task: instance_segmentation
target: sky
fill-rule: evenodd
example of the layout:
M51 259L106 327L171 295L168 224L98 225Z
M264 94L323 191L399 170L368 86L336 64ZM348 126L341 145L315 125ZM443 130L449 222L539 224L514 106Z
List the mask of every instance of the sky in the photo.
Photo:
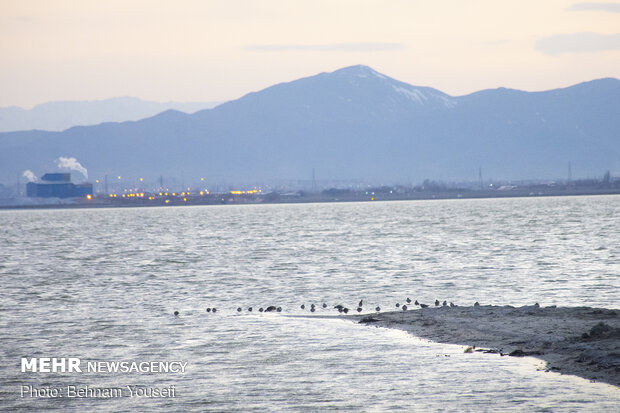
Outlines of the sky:
M295 0L95 0L0 0L0 106L19 106L28 108L43 102L65 100L96 100L119 96L132 96L155 101L226 101L278 83L358 64L367 65L382 73L413 85L433 87L451 95L463 95L482 89L504 87L533 91L546 90L604 77L620 77L620 2L580 2L560 0Z

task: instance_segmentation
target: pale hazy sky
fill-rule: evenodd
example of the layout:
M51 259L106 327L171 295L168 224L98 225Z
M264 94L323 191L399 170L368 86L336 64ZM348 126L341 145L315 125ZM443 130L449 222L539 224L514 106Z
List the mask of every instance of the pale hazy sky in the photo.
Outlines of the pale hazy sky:
M131 96L160 101L219 101L233 99L276 83L356 64L365 64L387 75L414 85L434 87L454 96L501 86L529 90L545 90L603 77L620 77L620 2L580 2L560 0L241 0L0 0L0 106L16 105L26 107L52 100L92 100L120 96Z

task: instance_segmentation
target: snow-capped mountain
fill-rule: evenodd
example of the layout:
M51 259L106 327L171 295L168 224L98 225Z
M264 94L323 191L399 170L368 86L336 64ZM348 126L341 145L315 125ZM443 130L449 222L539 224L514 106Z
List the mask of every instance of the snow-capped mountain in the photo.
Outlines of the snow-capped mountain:
M59 156L74 156L87 168L92 178L107 173L126 176L157 177L161 174L170 176L205 177L210 181L254 182L275 179L309 179L313 168L321 179L363 179L370 183L419 182L425 178L459 180L477 178L478 168L482 168L486 177L513 179L565 177L568 163L572 163L573 177L598 176L609 170L613 173L620 173L620 80L600 79L566 88L540 92L526 92L502 88L477 92L466 96L453 97L431 88L413 86L393 79L365 66L354 66L276 85L209 109L190 114L168 111L140 121L71 128L63 132L30 131L0 134L0 182L10 182L26 168L38 174L48 171Z

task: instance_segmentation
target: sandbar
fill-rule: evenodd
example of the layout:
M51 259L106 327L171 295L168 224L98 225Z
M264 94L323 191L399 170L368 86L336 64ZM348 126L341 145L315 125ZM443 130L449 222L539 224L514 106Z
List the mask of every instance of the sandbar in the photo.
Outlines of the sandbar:
M531 356L546 361L546 370L574 375L594 381L604 382L620 388L620 310L585 307L543 307L536 305L519 307L507 306L480 305L467 307L459 306L454 307L446 306L421 308L405 311L384 312L350 316L361 324L404 330L416 336L437 342L468 346L467 351L479 351L490 352L489 356Z

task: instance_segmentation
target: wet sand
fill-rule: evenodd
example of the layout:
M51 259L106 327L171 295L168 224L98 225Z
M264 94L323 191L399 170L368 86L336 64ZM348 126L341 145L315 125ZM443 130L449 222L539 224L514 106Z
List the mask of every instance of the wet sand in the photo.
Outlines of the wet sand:
M545 361L547 370L607 383L620 387L620 310L580 307L494 306L448 307L423 308L405 311L367 314L353 316L358 322L372 326L400 329L419 337L442 343L458 344L473 347L465 351L483 351L491 353L488 357L509 356L532 356Z

